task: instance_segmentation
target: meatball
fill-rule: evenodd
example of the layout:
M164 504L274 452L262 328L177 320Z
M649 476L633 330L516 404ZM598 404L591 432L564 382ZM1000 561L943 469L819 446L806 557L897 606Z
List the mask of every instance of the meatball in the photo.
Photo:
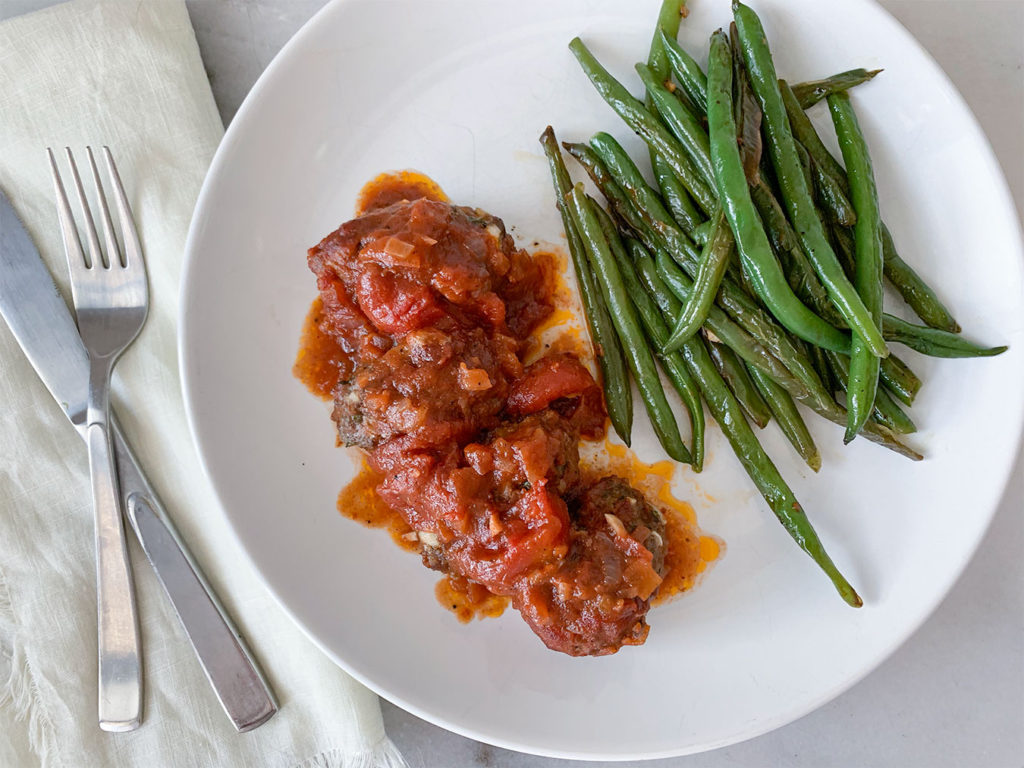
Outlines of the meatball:
M619 477L607 477L589 487L579 499L574 512L567 554L557 565L522 581L513 601L536 634L551 648L574 656L611 654L624 645L643 644L649 630L645 620L652 596L661 582L665 557L665 523L660 513Z
M482 212L434 200L421 199L396 203L349 221L308 251L308 264L318 279L328 328L352 361L352 371L336 387L334 415L341 442L370 450L396 437L411 435L424 445L467 441L481 430L496 427L512 382L523 374L518 351L528 331L552 310L544 299L542 271L526 253L517 249L499 220Z

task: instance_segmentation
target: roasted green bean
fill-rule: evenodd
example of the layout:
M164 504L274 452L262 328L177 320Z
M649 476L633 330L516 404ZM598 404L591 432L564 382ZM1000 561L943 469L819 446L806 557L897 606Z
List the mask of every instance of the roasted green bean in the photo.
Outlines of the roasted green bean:
M586 252L566 205L565 196L572 191L571 180L563 162L553 130L549 125L540 139L549 163L558 208L565 232L597 363L600 371L607 411L614 429L626 445L630 445L632 418L632 396L629 377L624 355L618 336L588 264Z
M708 340L708 350L716 367L742 408L748 419L762 429L770 422L771 412L743 363L732 350L723 344Z
M882 425L898 434L909 434L916 431L916 426L910 418L892 399L886 391L879 389L876 394L876 398L870 407L870 416L874 423ZM849 396L848 387L851 368L851 362L849 356L826 352L835 377L841 390Z
M639 63L635 67L646 89L647 93L653 100L658 112L665 124L683 147L707 184L712 187L715 183L710 161L710 150L708 134L696 116L689 112L683 104L669 92L646 65Z
M603 233L609 245L624 285L635 307L646 334L666 374L688 410L691 429L691 464L695 472L700 472L703 466L705 425L703 408L699 389L693 380L681 356L677 354L658 354L657 350L661 348L668 335L668 329L657 307L639 282L622 240L610 215L592 198L588 198L597 216Z
M752 201L736 140L737 130L733 112L732 87L733 74L729 43L721 31L712 36L708 75L708 116L711 139L712 163L723 209L733 232L744 269L758 295L782 324L795 334L819 346L845 352L849 348L850 338L810 311L794 294L774 254Z
M690 195L676 177L667 161L652 147L648 147L652 169L664 202L675 220L688 235L699 225L703 218L696 208ZM666 80L669 75L669 61L662 42L663 37L675 38L678 33L681 18L680 13L680 0L663 0L659 12L656 27L649 50L648 65L654 76ZM658 110L651 96L647 95L643 104L652 115L657 116Z
M664 349L665 353L675 351L682 347L682 342L696 333L707 318L724 276L733 246L733 238L721 208L713 220L713 228L711 236L702 252L697 273L694 279L693 290L676 321L671 334Z
M906 406L911 406L922 385L920 378L898 357L894 353L883 360L880 369L880 378L890 393ZM885 317L883 313L883 336L885 333ZM894 341L890 337L886 341Z
M898 254L890 232L883 222L882 229L882 241L885 276L919 317L929 326L954 333L960 332L960 326L928 285ZM832 155L822 142L809 118L805 114L792 90L784 80L778 82L794 137L805 147L814 163L826 173L832 176L845 193L850 190L845 169Z
M663 250L657 250L657 262L639 241L626 240L634 263L646 287L658 303L663 313L675 317L692 291L692 282ZM743 360L760 369L800 397L808 397L809 393L804 385L770 352L747 332L733 321L718 307L712 306L705 327L709 333L733 349Z
M888 341L900 343L925 355L942 358L960 358L983 357L998 355L1007 350L1007 346L983 347L973 343L956 334L929 327L912 324L889 314L883 314L882 321L883 332Z
M799 502L763 449L744 417L740 406L719 375L701 339L694 337L687 341L682 350L685 359L701 389L710 410L744 468L782 525L796 542L828 576L843 599L851 606L859 607L863 604L860 597L830 559Z
M740 3L734 3L733 9L751 84L763 112L767 143L785 205L795 230L800 237L807 256L827 291L853 331L877 358L889 354L880 330L853 286L843 272L822 227L810 191L807 187L787 117L766 37L759 18L750 8Z
M879 69L869 71L859 68L839 73L824 79L799 83L793 86L793 91L802 109L808 109L832 94L844 91L871 80L883 70Z
M646 343L636 311L623 284L614 257L601 229L599 220L584 192L582 184L577 184L567 199L573 222L580 235L625 353L627 364L641 394L653 428L666 452L677 461L689 463L692 457L683 442L662 386L652 354Z
M834 423L846 425L846 412L835 403L831 392L827 392L809 360L795 351L784 330L779 327L737 286L731 287L724 281L718 297L726 312L713 304L706 327L747 361L757 366L787 390L791 396ZM662 235L675 232L670 241L685 251L685 236L672 224L643 217L628 194L618 184L610 171L592 149L586 145L565 143L565 147L583 166L617 213L657 257L657 269L649 255L646 264L636 260L638 271L645 282L656 282L663 292L668 288L659 273L663 272L674 281L670 286L679 298L666 303L673 318L677 317L681 306L688 298L693 282L678 265L676 259L686 259L685 252L672 257L665 249L669 241ZM921 460L921 455L899 441L895 434L880 425L868 424L865 429L867 438L913 460ZM786 362L775 356L776 349L781 355L794 355ZM769 340L770 346L762 346L761 337ZM658 233L647 222L658 223ZM695 267L696 259L686 262ZM648 193L656 198L652 190L647 188Z
M883 265L881 238L881 223L876 185L867 146L848 95L842 91L828 96L828 103L846 167L852 200L856 213L856 223L854 228L855 254L854 284L874 323L881 326ZM847 404L848 420L845 443L853 440L869 417L876 399L879 373L879 361L865 341L858 335L854 335L850 356L850 371L847 386Z
M595 58L578 37L574 38L568 45L596 89L617 114L666 161L705 214L710 215L717 205L715 191L706 184L685 150L663 124L646 110Z
M821 469L821 457L816 445L794 401L784 389L761 371L753 366L748 366L750 376L770 409L772 414L783 433L797 452L815 473Z
M662 33L662 43L668 59L671 70L691 101L705 113L707 112L706 76L698 63L680 46L676 40Z

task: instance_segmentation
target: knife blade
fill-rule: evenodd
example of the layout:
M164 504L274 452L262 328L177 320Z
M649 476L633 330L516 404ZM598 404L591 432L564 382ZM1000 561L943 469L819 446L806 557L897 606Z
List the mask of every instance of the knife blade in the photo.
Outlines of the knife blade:
M37 373L74 425L84 434L84 420L87 396L88 356L66 304L28 234L5 194L0 189L0 312Z
M259 727L277 712L277 702L253 655L191 555L146 478L115 419L113 439L123 505L128 521L170 602L222 707L239 732ZM42 381L84 439L88 373L88 357L67 306L28 233L6 195L0 189L0 312Z

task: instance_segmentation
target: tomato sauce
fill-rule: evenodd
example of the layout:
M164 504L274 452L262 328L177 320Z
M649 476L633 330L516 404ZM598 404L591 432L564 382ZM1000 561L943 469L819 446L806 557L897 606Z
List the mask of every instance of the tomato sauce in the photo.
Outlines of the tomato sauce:
M311 305L303 325L299 352L293 368L293 374L302 381L311 393L324 400L329 400L348 361L336 339L324 329L324 316L322 299L318 296Z
M393 173L382 173L364 185L358 197L356 208L356 215L383 208L405 200L425 199L448 202L449 198L435 181L424 175L411 170L406 170Z
M455 614L460 622L467 623L474 619L495 618L502 615L509 603L509 599L492 593L482 585L459 576L447 575L440 580L435 589L436 598L441 605Z
M451 205L439 186L420 174L404 172L375 178L360 195L359 214L308 251L309 266L317 278L319 296L306 321L295 373L316 395L331 400L340 443L365 450L365 467L339 497L339 511L365 524L386 529L404 548L418 551L426 565L447 575L437 588L438 599L461 619L498 615L511 603L548 647L573 655L603 655L644 641L648 631L645 617L653 596L667 597L691 587L700 571L717 556L717 541L701 536L694 522L668 502L670 473L652 468L646 475L664 478L660 485L580 459L581 440L598 440L606 434L607 415L580 327L566 307L573 299L562 278L567 261L557 254L531 255L516 248L500 220L478 209ZM623 474L646 489L647 497L622 479Z
M384 502L375 490L383 479L382 475L371 467L364 459L355 477L340 492L337 499L337 509L344 516L370 527L387 530L395 542L403 549L414 552L420 552L418 537L398 512Z
M672 484L678 466L673 461L665 460L651 464L643 462L630 448L609 439L584 446L584 455L581 460L583 474L595 477L612 473L627 480L630 485L642 491L665 514L667 539L666 572L652 603L660 604L694 587L702 573L720 557L724 544L720 539L702 532L697 525L697 518L693 506L673 495Z

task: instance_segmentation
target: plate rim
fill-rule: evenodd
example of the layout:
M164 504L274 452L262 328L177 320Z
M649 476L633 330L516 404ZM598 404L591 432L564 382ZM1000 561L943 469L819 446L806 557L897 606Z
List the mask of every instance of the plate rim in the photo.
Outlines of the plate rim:
M697 754L754 739L803 718L833 700L873 673L912 637L946 599L972 561L1005 497L1014 469L1019 465L1024 437L1024 399L1012 424L1014 433L1013 448L999 470L998 492L993 494L995 500L973 543L964 549L962 561L949 571L949 583L930 600L916 621L910 623L874 661L812 700L777 715L758 721L757 725L726 737L682 747L631 753L572 751L539 747L487 733L440 717L381 686L352 666L310 631L278 593L253 558L209 468L199 431L189 357L188 340L193 334L188 307L192 273L197 263L196 248L214 185L244 121L285 62L322 21L344 4L356 4L362 0L328 0L278 51L246 95L219 142L196 201L185 244L178 298L177 360L188 429L200 465L232 537L259 580L290 619L315 646L347 674L374 693L406 711L438 727L499 748L556 759L617 762L660 759ZM845 0L884 16L908 44L931 66L955 107L963 111L976 135L982 158L993 168L998 185L991 191L1011 214L1017 210L1006 176L990 141L973 110L942 66L904 24L876 0ZM1020 216L1011 215L1012 246L1019 262L1024 261L1024 233Z

